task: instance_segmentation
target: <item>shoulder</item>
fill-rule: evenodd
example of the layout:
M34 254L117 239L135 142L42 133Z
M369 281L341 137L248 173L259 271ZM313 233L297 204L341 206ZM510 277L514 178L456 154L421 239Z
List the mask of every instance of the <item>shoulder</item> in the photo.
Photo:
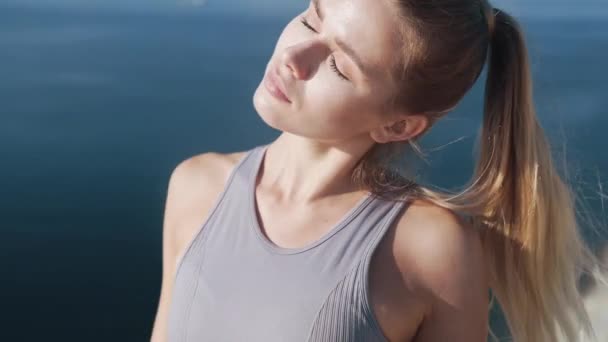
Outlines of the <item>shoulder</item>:
M480 267L479 271L482 271L483 251L480 236L467 221L454 212L424 200L415 200L397 221L396 235L395 235L398 257L404 261L415 260L418 267L416 274L421 278L431 282L437 277L447 277L461 270L453 268L465 262L469 266L473 264Z
M469 223L452 211L423 200L415 200L398 220L395 237L396 255L397 261L402 263L403 270L414 276L418 282L426 287L442 292L450 290L447 286L471 282L473 276L480 281L485 281L485 267L482 246L480 236Z
M213 152L205 152L190 157L179 162L172 171L169 180L167 192L167 202L171 201L174 205L170 208L176 207L176 203L182 208L188 208L195 205L201 201L206 202L209 200L213 200L215 195L222 190L232 170L238 162L240 158L244 157L246 152L223 153Z
M168 183L164 217L164 235L173 241L176 254L180 253L181 249L191 240L199 227L206 218L216 199L224 188L231 172L236 165L246 152L223 153L213 152L206 152L189 157L179 162L172 171Z
M488 290L487 273L481 239L477 231L464 219L452 211L423 200L415 200L397 221L395 235L394 248L395 260L401 273L414 285L419 293L424 293L429 308L425 318L427 328L420 333L433 337L428 340L444 339L450 335L453 340L459 340L457 336L467 337L471 341L476 340L483 332L483 327L486 323Z
M197 199L199 200L208 197L213 197L218 190L222 190L232 170L238 162L244 156L246 152L223 153L213 152L207 152L195 155L183 160L176 165L171 173L168 186L168 194L167 200L177 201L184 205L193 204L192 201Z
M174 188L170 190L184 190L193 188L194 183L216 183L221 180L227 178L235 164L243 157L246 152L223 153L213 152L207 152L195 155L181 161L175 166L171 174L169 182L169 186Z

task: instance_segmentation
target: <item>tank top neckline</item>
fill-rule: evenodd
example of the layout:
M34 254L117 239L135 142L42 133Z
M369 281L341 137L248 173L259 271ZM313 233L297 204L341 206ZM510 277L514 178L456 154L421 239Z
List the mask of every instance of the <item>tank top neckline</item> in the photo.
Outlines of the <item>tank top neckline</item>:
M257 215L256 190L256 181L269 144L256 147L254 150L254 155L253 166L247 180L248 190L249 213L250 225L258 239L265 249L272 253L288 255L302 253L313 249L321 245L349 224L374 198L373 193L366 191L366 194L344 215L322 236L318 239L309 243L305 246L293 248L282 247L277 245L266 237L262 232Z

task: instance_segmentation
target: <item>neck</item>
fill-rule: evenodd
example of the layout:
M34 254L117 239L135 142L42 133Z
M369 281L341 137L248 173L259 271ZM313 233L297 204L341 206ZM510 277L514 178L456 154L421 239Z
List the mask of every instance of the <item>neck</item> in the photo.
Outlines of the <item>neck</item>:
M288 133L284 133L268 146L258 177L258 187L276 196L280 201L304 204L312 202L322 198L338 195L353 193L359 191L351 179L352 172L358 162L374 143L371 139L359 137L346 141L326 143L297 136Z

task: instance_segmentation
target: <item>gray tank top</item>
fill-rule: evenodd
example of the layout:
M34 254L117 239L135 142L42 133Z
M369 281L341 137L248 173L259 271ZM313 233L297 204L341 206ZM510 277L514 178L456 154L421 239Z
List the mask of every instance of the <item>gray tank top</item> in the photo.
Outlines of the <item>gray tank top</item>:
M257 218L254 192L256 179L268 144L250 149L234 167L222 192L216 200L208 216L178 262L168 320L168 342L245 342L288 342L309 341L322 342L386 341L372 310L369 295L368 275L371 256L380 240L399 212L409 202L383 200L369 193L321 238L301 248L283 248L270 241L261 230Z

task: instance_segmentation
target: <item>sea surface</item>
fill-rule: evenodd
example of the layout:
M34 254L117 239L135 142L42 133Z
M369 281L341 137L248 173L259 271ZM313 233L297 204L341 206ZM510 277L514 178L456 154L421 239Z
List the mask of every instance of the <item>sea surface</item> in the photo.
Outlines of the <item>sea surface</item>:
M225 152L243 150L272 141L280 133L265 125L253 108L252 97L283 26L290 20L289 16L254 16L172 11L139 11L10 5L0 3L0 262L2 271L0 293L2 304L0 341L148 341L160 291L162 215L169 173L181 160L206 151ZM607 224L604 206L608 175L608 17L596 16L525 18L522 22L528 41L538 115L553 145L556 160L578 196L585 237L594 247L607 239L606 231L594 232ZM421 180L449 189L465 184L473 171L474 145L481 118L484 76L458 106L422 140L423 147L430 151L429 164L421 167Z

